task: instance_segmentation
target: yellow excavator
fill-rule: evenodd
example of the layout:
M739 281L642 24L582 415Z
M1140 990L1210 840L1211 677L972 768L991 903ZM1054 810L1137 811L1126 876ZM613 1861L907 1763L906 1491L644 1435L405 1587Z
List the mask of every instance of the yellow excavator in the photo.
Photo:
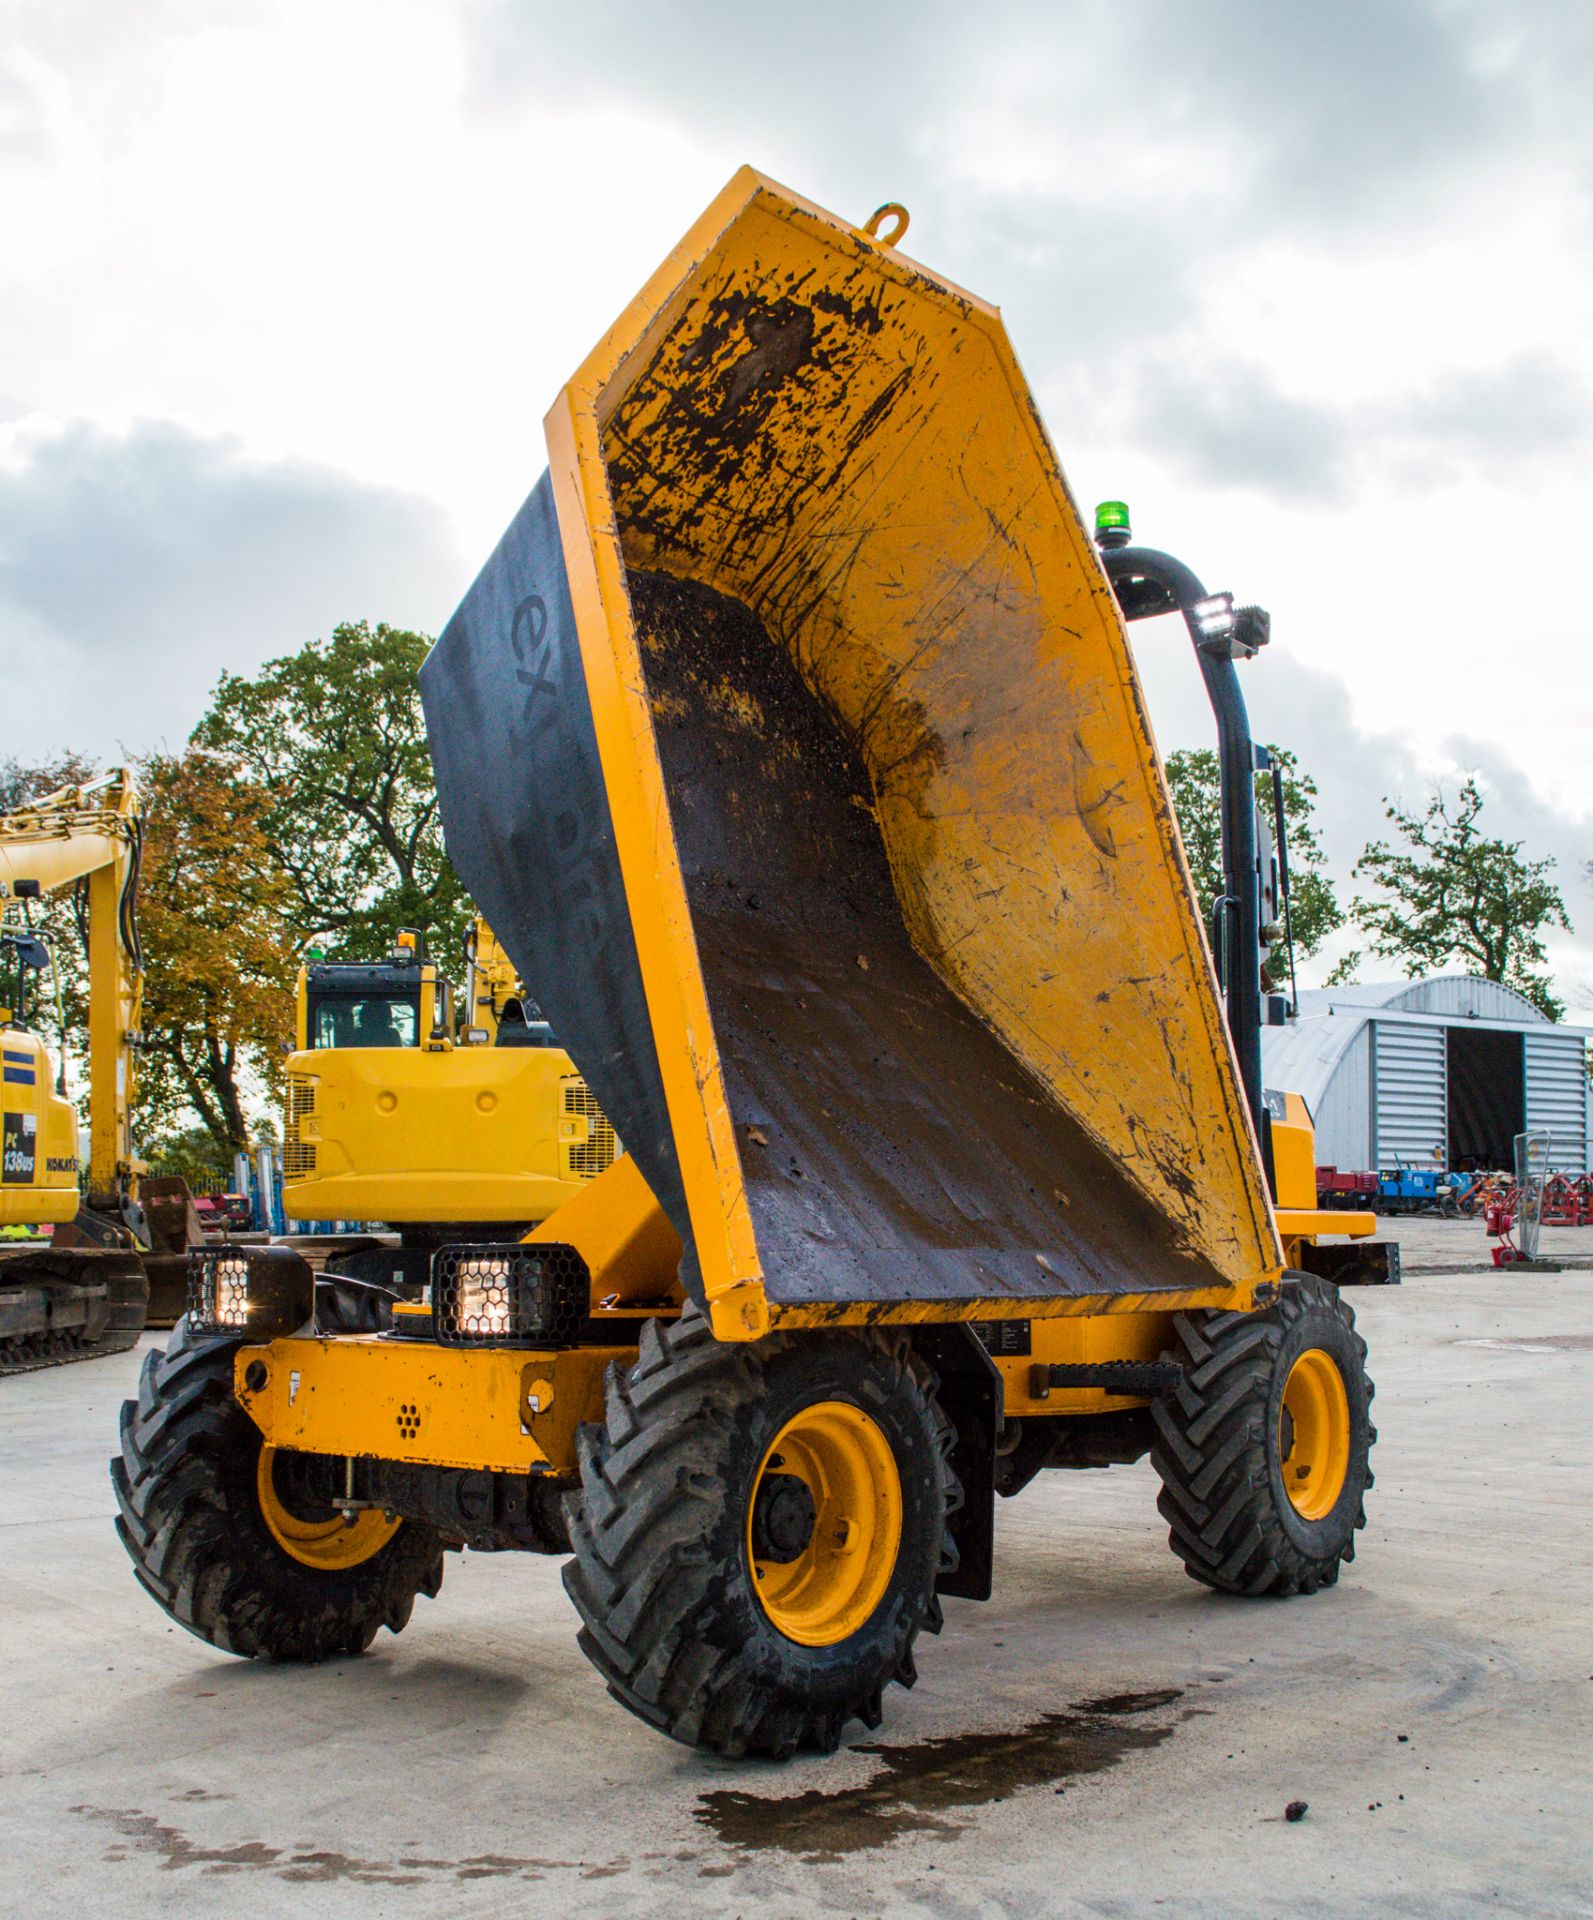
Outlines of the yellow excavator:
M283 1212L294 1223L337 1223L341 1230L288 1238L326 1276L360 1284L322 1289L353 1324L384 1324L390 1297L425 1286L434 1248L451 1240L516 1241L607 1168L621 1150L613 1128L534 1004L485 920L475 920L467 942L463 1005L415 931L403 930L386 960L372 963L329 962L313 956L300 971L297 992L297 1048L287 1061L283 1160Z
M150 1291L143 1256L149 1245L130 1130L142 974L135 919L141 837L141 801L132 771L124 768L82 785L65 787L0 815L0 1126L3 1130L3 1175L0 1185L0 1372L14 1372L128 1348L145 1326ZM67 887L73 889L87 948L89 1110L86 1190L81 1182L78 1116L67 1095L64 1057L52 1061L45 1034L60 1036L60 991L49 941L33 922L33 902Z
M376 1334L320 1325L311 1270L288 1249L212 1249L193 1257L189 1315L125 1407L114 1475L121 1535L142 1584L174 1621L231 1654L314 1661L401 1629L456 1547L561 1554L585 1652L616 1699L663 1734L729 1756L835 1749L853 1718L876 1727L887 1687L916 1680L919 1635L939 1630L943 1597L988 1598L995 1575L994 1506L1046 1471L1152 1459L1173 1552L1194 1579L1230 1595L1307 1595L1336 1581L1366 1520L1373 1390L1342 1276L1313 1270L1320 1226L1299 1178L1309 1119L1261 1083L1263 900L1252 745L1236 668L1267 641L1267 622L1107 515L1091 530L1079 514L997 309L905 256L900 207L853 226L746 168L717 197L559 393L546 421L548 467L438 641L420 676L448 846L464 882L623 1138L627 1153L516 1245L465 1239L433 1250L427 1288ZM1207 941L1128 642L1129 623L1168 612L1182 621L1213 699L1222 751L1224 891Z

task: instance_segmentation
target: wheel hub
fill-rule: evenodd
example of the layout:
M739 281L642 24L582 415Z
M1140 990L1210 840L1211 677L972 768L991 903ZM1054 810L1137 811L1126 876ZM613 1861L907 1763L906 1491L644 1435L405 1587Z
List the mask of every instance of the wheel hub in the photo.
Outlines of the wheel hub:
M760 1481L753 1508L752 1537L754 1557L784 1566L796 1560L811 1544L818 1510L807 1483L791 1473L766 1471Z
M901 1547L904 1511L900 1476L889 1440L874 1419L860 1408L838 1400L808 1406L786 1423L764 1455L753 1481L746 1522L746 1550L757 1599L776 1630L799 1645L819 1647L837 1644L865 1625L888 1590Z
M1309 1348L1297 1356L1286 1379L1279 1417L1278 1450L1283 1485L1291 1505L1301 1518L1317 1522L1331 1513L1342 1492L1349 1469L1351 1428L1348 1398L1342 1374L1332 1356L1322 1348Z
M256 1489L261 1515L274 1540L292 1559L320 1572L340 1572L358 1566L378 1553L398 1531L401 1521L387 1518L381 1511L362 1511L347 1518L299 1494L304 1506L290 1505L277 1484L277 1449L268 1445L261 1447L256 1474Z

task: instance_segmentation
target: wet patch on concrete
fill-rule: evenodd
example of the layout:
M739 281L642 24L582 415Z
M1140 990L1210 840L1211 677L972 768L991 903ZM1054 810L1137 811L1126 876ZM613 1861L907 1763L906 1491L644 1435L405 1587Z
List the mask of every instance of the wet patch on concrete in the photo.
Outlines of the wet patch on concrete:
M1182 1697L1182 1689L1167 1688L1155 1690L1104 1695L1076 1703L1075 1711L1086 1714L1112 1716L1136 1715L1169 1706ZM1212 1680L1223 1680L1227 1675L1212 1674L1205 1677Z
M774 1851L819 1864L881 1846L908 1834L953 1839L968 1823L954 1816L1044 1786L1060 1792L1070 1780L1109 1770L1130 1754L1162 1745L1189 1710L1168 1719L1165 1713L1183 1696L1180 1688L1100 1696L1042 1716L1022 1728L972 1732L927 1740L912 1746L859 1745L851 1751L879 1758L881 1769L865 1784L832 1792L813 1789L785 1797L725 1789L703 1795L695 1815L722 1843L742 1851Z
M204 1845L153 1815L140 1810L76 1805L71 1812L112 1829L123 1843L110 1848L107 1858L121 1861L136 1853L154 1857L161 1870L213 1876L255 1871L295 1884L336 1883L417 1887L442 1880L467 1881L510 1878L536 1882L549 1872L575 1872L583 1878L603 1878L626 1870L627 1860L600 1863L576 1860L483 1854L452 1859L401 1853L386 1861L358 1857L337 1850L275 1847L254 1840L228 1845Z
M1561 1334L1554 1335L1478 1337L1459 1340L1455 1344L1467 1347L1548 1354L1569 1351L1593 1351L1593 1334Z

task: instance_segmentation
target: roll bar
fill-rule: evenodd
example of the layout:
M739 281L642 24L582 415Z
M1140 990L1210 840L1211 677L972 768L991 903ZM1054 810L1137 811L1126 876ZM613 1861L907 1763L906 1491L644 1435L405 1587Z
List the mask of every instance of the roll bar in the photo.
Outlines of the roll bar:
M1185 564L1162 551L1130 544L1111 544L1111 531L1100 536L1103 562L1126 622L1173 612L1181 614L1191 638L1217 724L1224 890L1213 909L1213 950L1243 1087L1270 1176L1269 1130L1262 1088L1260 1031L1263 1013L1261 982L1260 879L1253 777L1258 761L1235 661L1253 656L1269 637L1269 617L1260 607L1235 608L1231 594L1210 595L1197 575Z

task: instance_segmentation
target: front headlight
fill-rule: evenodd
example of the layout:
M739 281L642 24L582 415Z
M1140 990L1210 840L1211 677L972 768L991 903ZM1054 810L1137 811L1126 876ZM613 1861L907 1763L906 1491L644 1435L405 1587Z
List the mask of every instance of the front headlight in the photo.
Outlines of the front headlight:
M512 1303L514 1285L513 1256L477 1253L462 1257L456 1269L454 1284L454 1323L463 1337L490 1340L501 1338L510 1332L513 1320Z
M188 1258L188 1317L191 1327L210 1331L245 1331L248 1321L247 1258L244 1249L191 1249Z
M573 1247L549 1243L446 1245L432 1255L431 1290L436 1339L448 1345L554 1346L576 1344L589 1309L590 1277L586 1262Z
M293 1248L271 1245L255 1247L220 1246L190 1249L188 1260L188 1320L195 1331L241 1333L265 1337L294 1331L311 1318L314 1300L314 1273L305 1260Z

